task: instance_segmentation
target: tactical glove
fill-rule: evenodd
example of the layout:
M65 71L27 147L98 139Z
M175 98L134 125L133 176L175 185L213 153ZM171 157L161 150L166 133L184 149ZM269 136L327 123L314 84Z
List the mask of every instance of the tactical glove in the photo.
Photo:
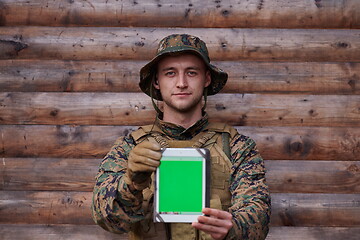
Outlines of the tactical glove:
M162 155L161 150L161 146L157 142L153 141L144 141L135 146L131 151L129 155L128 162L128 166L127 170L125 174L125 182L129 185L133 185L135 189L140 191L149 186L151 174L153 173L160 164L160 159Z

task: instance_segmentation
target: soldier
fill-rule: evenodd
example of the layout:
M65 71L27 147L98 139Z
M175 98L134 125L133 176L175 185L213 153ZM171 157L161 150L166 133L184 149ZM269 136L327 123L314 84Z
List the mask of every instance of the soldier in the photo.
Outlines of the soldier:
M264 162L251 138L240 134L232 127L222 123L210 123L205 109L207 96L217 94L227 82L227 73L211 64L205 43L197 37L185 34L173 34L161 40L155 57L140 70L140 86L142 91L151 97L154 107L158 113L155 121L152 125L144 126L124 137L120 137L101 163L94 190L92 212L94 221L103 228L114 233L129 233L129 239L265 239L268 232L270 209L270 197L266 183ZM160 164L161 148L168 147L200 147L209 149L211 156L211 195L210 208L203 209L204 216L198 217L198 222L165 224L153 222L153 173ZM154 99L163 102L162 111L155 103Z

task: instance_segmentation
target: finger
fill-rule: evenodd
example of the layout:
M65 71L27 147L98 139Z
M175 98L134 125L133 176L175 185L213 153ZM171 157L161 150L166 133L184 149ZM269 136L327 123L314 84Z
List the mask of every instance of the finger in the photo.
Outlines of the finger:
M148 138L148 141L153 143L159 146L160 146L160 149L161 147L159 143L153 138Z
M159 152L154 151L146 149L143 149L141 152L137 153L138 152L133 152L131 157L134 162L143 162L147 159L153 160L156 161L160 161L162 154Z
M134 148L132 152L130 153L134 159L138 159L139 157L143 157L150 158L154 160L160 160L162 156L162 153L159 151L154 150L149 148L145 148L142 146L140 147Z
M160 165L160 161L151 159L150 158L138 156L138 157L133 160L128 162L128 167L134 171L153 171Z
M220 228L230 229L232 227L232 223L231 220L228 220L220 219L212 217L200 216L198 219L199 223L205 224L207 226L211 226L215 228L215 229ZM207 228L208 231L214 231L214 229L212 228Z
M232 218L232 214L226 211L224 211L216 209L208 208L204 208L202 211L204 214L209 216L212 217L220 219L231 220Z
M215 235L216 236L224 236L227 234L228 230L228 229L222 227L218 227L201 223L199 222L193 222L192 225L195 228L199 230L209 234L213 236L212 237L216 239Z
M141 165L137 164L133 166L130 166L129 164L129 170L130 168L132 172L152 172L156 171L156 167L147 165Z
M142 147L145 148L150 149L154 151L161 151L161 145L154 140L155 139L150 138L149 141L144 141L137 145Z

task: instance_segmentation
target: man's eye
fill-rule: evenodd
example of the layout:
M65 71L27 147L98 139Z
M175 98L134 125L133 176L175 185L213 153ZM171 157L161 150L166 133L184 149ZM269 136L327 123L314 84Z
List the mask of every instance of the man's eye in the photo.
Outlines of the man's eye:
M197 72L193 71L189 71L188 74L190 76L196 76L197 74Z
M175 74L175 72L166 72L165 75L168 76L174 76Z

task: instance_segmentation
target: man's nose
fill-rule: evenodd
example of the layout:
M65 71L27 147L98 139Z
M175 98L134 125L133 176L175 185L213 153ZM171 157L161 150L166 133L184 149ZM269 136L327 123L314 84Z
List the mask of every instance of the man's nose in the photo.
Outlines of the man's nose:
M177 87L180 88L184 88L188 87L187 79L185 74L179 74L177 81Z

